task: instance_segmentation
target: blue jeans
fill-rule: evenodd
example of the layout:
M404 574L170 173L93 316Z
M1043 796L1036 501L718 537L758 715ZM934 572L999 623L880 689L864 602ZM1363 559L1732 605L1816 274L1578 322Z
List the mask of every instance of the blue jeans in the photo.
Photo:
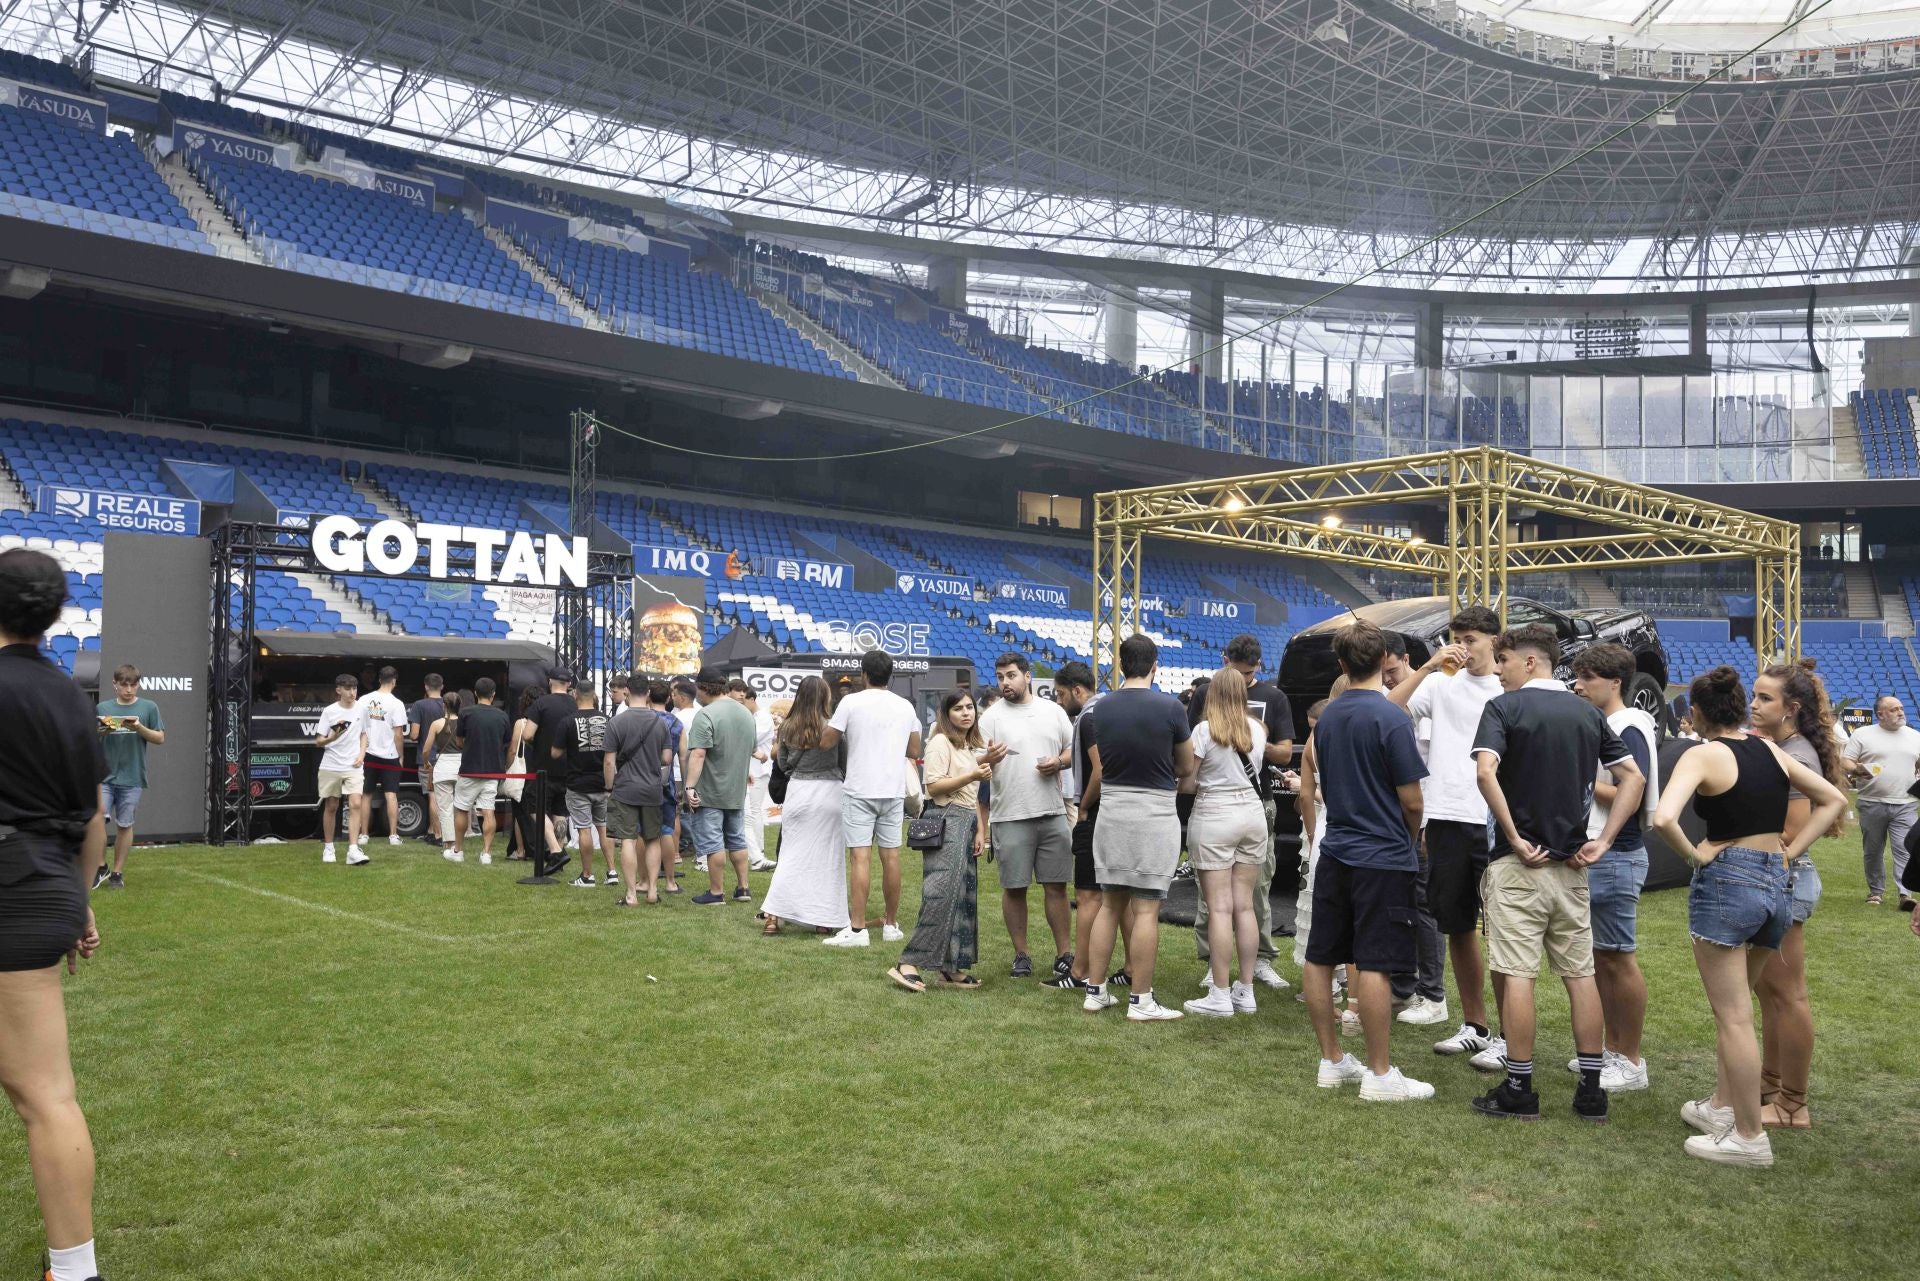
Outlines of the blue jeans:
M136 811L144 790L140 787L103 783L101 787L101 808L105 816L118 828L130 828L134 827Z
M698 855L711 858L725 852L748 850L743 808L726 810L705 806L686 811L685 816L691 828L695 850Z
M1819 875L1811 858L1803 854L1789 865L1791 877L1792 923L1803 923L1810 919L1821 896L1822 887Z
M1690 934L1697 939L1728 947L1749 946L1778 951L1792 920L1792 904L1787 867L1780 855L1736 846L1723 850L1712 862L1694 872L1688 903Z
M1641 847L1630 850L1609 850L1588 869L1593 946L1597 951L1632 952L1637 949L1637 906L1649 866L1648 851Z

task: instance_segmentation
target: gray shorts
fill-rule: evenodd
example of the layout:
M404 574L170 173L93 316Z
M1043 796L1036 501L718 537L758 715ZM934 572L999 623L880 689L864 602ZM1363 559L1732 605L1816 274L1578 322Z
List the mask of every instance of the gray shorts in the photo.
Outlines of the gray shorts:
M1036 879L1043 884L1064 884L1071 880L1073 872L1072 831L1064 814L991 823L992 852L999 865L999 879L1003 890L1028 888Z
M903 798L869 799L847 795L842 800L843 836L848 848L877 847L884 849L896 849L900 847L905 820Z
M599 828L606 826L608 813L608 793L583 793L570 790L566 794L567 813L572 826L576 828Z

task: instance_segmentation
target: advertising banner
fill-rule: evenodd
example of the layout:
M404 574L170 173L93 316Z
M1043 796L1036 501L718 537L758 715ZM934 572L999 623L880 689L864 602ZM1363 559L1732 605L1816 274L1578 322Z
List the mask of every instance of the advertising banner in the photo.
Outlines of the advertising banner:
M636 669L653 676L691 676L700 670L704 649L703 622L707 585L703 578L671 576L648 572L638 564L633 584L634 653Z
M41 116L69 126L104 134L107 130L108 114L107 104L103 101L49 89L42 86L0 79L0 106L8 106L25 113Z
M997 601L1004 605L1034 606L1065 611L1070 608L1070 589L1064 586L1020 581L1002 581L995 586L994 595Z
M197 501L170 496L72 488L44 485L39 488L37 511L78 519L94 521L108 528L132 533L194 535L200 532L201 506Z
M1249 603L1204 597L1189 597L1185 602L1185 608L1189 617L1194 618L1219 620L1236 623L1253 621L1254 607Z
M174 150L190 159L201 155L269 166L278 166L278 149L275 144L263 140L225 132L197 122L175 121L172 138Z
M968 578L904 571L896 574L896 584L901 593L961 598L969 600L974 599L974 583Z
M774 577L779 580L803 583L836 590L851 589L854 578L854 568L851 564L784 558L773 561Z

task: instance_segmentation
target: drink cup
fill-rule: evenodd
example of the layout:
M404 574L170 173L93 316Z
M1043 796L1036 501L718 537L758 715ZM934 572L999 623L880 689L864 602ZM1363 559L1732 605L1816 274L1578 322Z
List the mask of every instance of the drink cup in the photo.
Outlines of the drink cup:
M1461 664L1453 653L1444 653L1441 660L1441 671L1448 676L1452 676L1460 670Z

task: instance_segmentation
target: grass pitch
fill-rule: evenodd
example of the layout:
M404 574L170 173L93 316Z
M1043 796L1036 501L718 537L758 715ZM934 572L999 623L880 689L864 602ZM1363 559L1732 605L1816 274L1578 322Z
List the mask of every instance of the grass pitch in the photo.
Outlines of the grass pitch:
M375 847L373 867L322 866L314 845L136 852L126 890L97 897L105 948L68 987L77 1075L100 1157L96 1236L113 1281L159 1278L1110 1277L1514 1278L1911 1276L1920 1169L1920 945L1893 909L1866 909L1856 841L1816 848L1827 890L1808 940L1818 1035L1811 1133L1778 1135L1772 1172L1725 1170L1683 1157L1679 1104L1712 1088L1712 1022L1688 952L1684 893L1651 894L1641 905L1653 1090L1619 1098L1604 1129L1572 1119L1565 998L1544 982L1539 1076L1547 1120L1528 1127L1480 1119L1466 1104L1489 1080L1428 1048L1447 1028L1396 1031L1396 1062L1439 1087L1435 1102L1388 1107L1313 1088L1314 1051L1303 1005L1262 988L1257 1016L1145 1026L1080 1013L1078 998L1012 979L992 866L982 868L982 991L905 995L882 979L899 945L839 952L800 934L762 940L747 906L613 909L610 891L518 887L519 864L448 866L427 846ZM0 1120L0 1274L35 1277L42 1240L18 1121ZM1159 994L1174 1002L1197 992L1190 933L1164 932ZM910 924L919 877L910 855L905 914ZM1036 961L1047 951L1035 901Z

